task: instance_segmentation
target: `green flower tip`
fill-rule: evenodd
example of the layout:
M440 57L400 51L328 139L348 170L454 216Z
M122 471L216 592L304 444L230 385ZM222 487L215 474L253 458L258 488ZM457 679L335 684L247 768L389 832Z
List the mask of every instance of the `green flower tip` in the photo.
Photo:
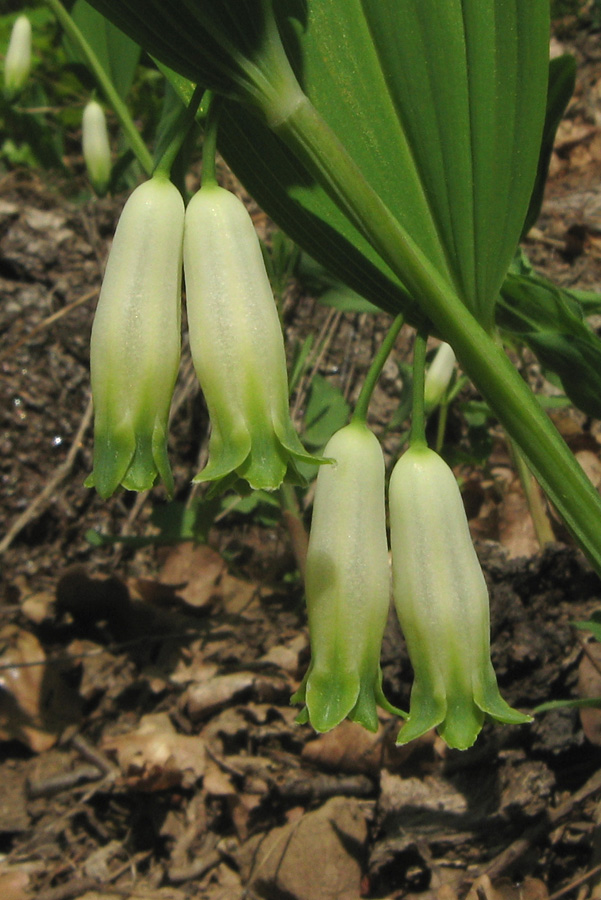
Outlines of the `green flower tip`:
M157 476L161 478L169 497L173 496L174 486L173 477L167 454L167 437L165 428L160 421L156 421L153 428L141 422L137 426L126 420L115 426L105 427L97 421L94 445L94 466L92 472L85 482L85 487L95 487L99 495L104 499L108 499L121 486L127 490L138 491L148 490L154 486Z
M337 726L346 718L373 732L377 731L379 726L378 707L402 716L405 714L391 706L384 696L381 685L381 672L378 665L376 673L359 674L356 669L347 671L333 667L322 670L310 667L299 689L291 698L291 704L301 703L306 704L297 717L297 724L309 723L317 732L324 733Z
M420 679L416 676L412 691L410 713L398 736L397 744L404 745L435 728L448 746L453 749L466 750L474 744L487 717L499 723L518 725L531 722L533 718L510 707L500 694L492 666L489 661L483 663L485 684L465 682L465 673L460 670L448 677L444 689L432 685L429 678ZM439 673L441 683L443 673Z
M260 416L254 416L252 421L243 423L238 429L230 429L225 440L219 427L214 425L209 444L209 460L206 467L192 479L197 483L213 482L212 495L232 487L242 494L250 490L275 491L285 482L301 486L306 486L306 480L298 469L297 462L320 465L331 461L311 456L303 447L290 422L288 429L269 422L262 424Z

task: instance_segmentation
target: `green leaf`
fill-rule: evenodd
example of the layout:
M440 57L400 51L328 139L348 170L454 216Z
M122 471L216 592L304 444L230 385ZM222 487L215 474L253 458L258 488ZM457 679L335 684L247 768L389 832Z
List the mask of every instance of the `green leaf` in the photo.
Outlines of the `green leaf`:
M263 490L253 491L246 496L230 495L221 498L222 513L231 513L254 517L256 521L267 527L273 527L281 521L281 509L278 496Z
M71 16L96 55L100 63L112 82L121 98L125 98L131 87L141 51L141 47L84 0L77 0L71 12ZM79 50L66 38L67 53L74 61L86 63Z
M303 433L303 441L309 448L317 450L323 448L333 434L346 424L349 412L349 407L340 390L317 373L312 380L306 407L305 420L305 427Z
M304 91L348 151L364 177L442 275L452 283L480 320L490 324L490 311L517 244L534 181L543 123L547 75L547 0L518 3L507 0L448 0L443 6L436 0L314 0L301 10L294 0L278 4L279 22ZM294 240L362 296L390 312L405 311L415 321L406 291L341 210L280 139L246 109L227 102L221 119L219 145L226 159L258 202Z
M378 307L368 301L360 294L350 288L342 281L305 253L301 253L297 269L297 276L307 290L314 294L321 304L332 307L344 312L365 313L378 313Z
M557 129L570 99L574 91L576 74L576 62L573 56L565 54L550 61L546 113L536 179L522 232L522 237L526 235L536 222L540 213L554 141Z
M601 313L601 294L594 292L575 290L570 290L569 293L574 300L579 303L585 316L589 316Z
M363 8L378 52L387 87L403 129L456 289L481 323L489 324L491 309L517 245L531 193L539 152L544 110L540 100L546 93L548 47L546 35L547 2L502 0L363 0ZM398 205L387 203L424 250L416 225L406 220L413 211L405 206L403 220ZM404 158L394 160L402 169Z
M152 509L151 522L158 530L157 534L142 536L124 536L104 534L93 529L88 530L85 535L86 539L91 545L96 547L111 546L118 543L135 548L176 543L183 541L194 541L198 543L207 543L209 530L212 526L216 515L221 511L221 503L219 499L201 499L188 505L178 501L157 505Z
M594 708L601 708L601 698L582 698L584 699L566 700L558 700L545 702L536 707L531 711L534 715L553 710L565 708L567 709Z
M558 375L566 394L579 409L594 418L601 419L601 341L586 322L579 304L570 293L554 285L533 272L528 275L510 274L503 285L501 302L497 310L497 321L507 334L516 336L530 347L545 368Z
M601 610L593 613L590 620L584 621L575 621L570 624L581 630L585 630L591 632L597 641L601 641Z

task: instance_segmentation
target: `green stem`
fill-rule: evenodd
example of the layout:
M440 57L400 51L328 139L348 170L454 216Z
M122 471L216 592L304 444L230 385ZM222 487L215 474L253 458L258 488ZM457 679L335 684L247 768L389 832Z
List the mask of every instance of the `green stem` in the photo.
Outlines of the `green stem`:
M299 571L304 582L308 544L308 537L294 489L291 484L282 484L279 490L280 505L284 521L288 530L293 551Z
M449 403L448 397L445 395L440 403L438 411L438 418L436 438L435 448L436 452L440 454L443 446L448 415Z
M459 377L446 396L446 401L447 405L451 405L456 398L467 384L469 383L469 379L464 375Z
M465 372L479 389L509 434L521 448L530 468L559 511L575 539L601 573L601 498L574 458L540 405L502 350L468 310L452 286L438 271L404 229L365 179L357 166L337 137L306 98L274 130L302 161L403 283L413 297L419 297L421 307L442 337L451 344Z
M201 182L203 187L217 185L216 161L217 143L218 123L220 107L219 99L211 92L207 92L208 96L207 110L203 140L202 157L202 171Z
M129 146L147 175L151 176L153 169L153 159L138 131L128 110L94 52L66 9L59 0L44 0L52 10L68 37L77 45L106 98L112 107L120 123Z
M424 391L426 351L427 345L427 332L421 329L416 333L413 356L413 388L411 429L409 439L410 446L427 445L425 429L426 418L425 413Z
M194 120L205 89L197 85L189 103L181 112L173 125L167 146L156 166L153 175L161 174L169 178L171 173L172 166Z
M536 481L530 471L519 447L510 438L510 445L515 465L526 499L538 543L541 549L555 540L549 519L544 508L542 498Z
M374 390L384 365L390 353L398 335L404 323L404 317L400 314L394 320L371 364L364 382L352 416L352 421L366 424L368 408Z

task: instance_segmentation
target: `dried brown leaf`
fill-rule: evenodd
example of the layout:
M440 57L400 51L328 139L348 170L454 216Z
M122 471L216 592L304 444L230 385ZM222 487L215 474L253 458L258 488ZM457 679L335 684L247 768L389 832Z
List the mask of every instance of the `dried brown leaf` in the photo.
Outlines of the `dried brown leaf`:
M220 586L220 582L226 570L225 562L218 552L206 545L199 545L193 542L184 542L171 549L163 564L160 574L161 581L172 586L180 598L189 606L198 610L211 608L222 593Z
M46 655L35 635L10 624L0 631L0 685L3 689L0 693L0 740L18 740L26 744L35 752L41 752L53 746L64 728L78 719L79 709L76 696L66 685L56 667L45 665Z
M200 684L189 685L182 698L182 705L189 717L194 721L205 719L231 702L238 702L252 697L262 703L270 703L285 699L289 696L290 685L285 677L276 676L268 677L246 672L239 672L215 677Z
M361 805L356 799L335 797L325 803L320 809L307 813L296 821L274 829L267 834L253 836L239 849L238 860L244 881L261 896L284 896L304 900L359 900L362 874L359 857L367 839L367 826Z
M413 752L413 748L405 747L401 748L394 745L394 737L399 728L392 732L385 725L381 725L376 735L368 732L358 724L345 720L336 728L307 743L302 750L302 758L322 768L351 774L358 773L376 774L384 765L396 767Z
M580 698L601 698L601 644L595 643L587 643L585 652L580 663L578 677L578 694ZM601 746L601 709L593 708L584 708L579 710L581 722L584 733L589 741L595 745Z
M28 900L31 896L27 890L30 880L28 873L21 868L4 865L0 869L0 897L4 900Z
M136 731L103 739L102 746L105 751L116 755L121 771L129 786L143 791L156 791L179 785L190 788L205 772L205 749L203 740L196 736L177 734L166 712L143 716Z
M528 505L519 480L515 478L511 483L499 508L499 540L506 549L509 558L530 557L537 553L540 549Z

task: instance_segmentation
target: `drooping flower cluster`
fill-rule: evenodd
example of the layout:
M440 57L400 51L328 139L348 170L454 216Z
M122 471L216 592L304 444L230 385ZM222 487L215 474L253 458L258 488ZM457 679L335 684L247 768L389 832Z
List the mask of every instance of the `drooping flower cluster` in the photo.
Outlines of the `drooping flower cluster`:
M465 749L473 744L487 715L500 722L519 724L530 718L511 708L501 697L490 657L489 599L486 584L472 544L461 496L453 472L437 453L419 445L406 451L392 473L389 498L394 602L406 640L415 678L407 720L398 737L402 745L435 727L450 747ZM295 699L306 703L298 721L309 721L319 731L329 730L347 716L373 730L377 729L376 703L390 709L381 689L379 664L380 646L388 609L389 577L384 511L383 459L375 437L363 427L352 424L333 436L325 451L335 460L333 467L319 471L308 556L306 587L312 654L311 666Z
M150 488L159 474L171 494L174 486L167 455L167 424L180 355L180 312L182 263L186 280L191 352L212 423L208 466L195 478L222 487L246 482L254 489L276 489L285 478L297 479L297 462L316 461L305 452L289 420L286 366L282 331L254 227L245 206L231 193L213 184L201 188L185 211L180 193L164 175L157 175L134 191L122 212L110 254L92 332L91 368L95 413L94 468L87 482L108 498L120 484L135 491ZM464 749L474 742L487 715L500 722L519 723L530 720L501 699L490 657L488 592L471 540L459 490L452 472L440 456L417 442L398 461L390 482L390 519L394 600L415 674L410 709L398 740L403 744L436 727L449 746ZM306 570L306 586L312 653L310 668L293 700L305 704L298 721L308 721L319 731L327 731L347 717L374 731L378 726L377 705L394 711L381 691L380 650L390 601L390 574L386 533L384 461L377 438L357 419L333 436L324 450L329 462L318 473ZM439 352L445 364L437 379L446 391L454 360L451 349Z
M182 261L184 266L191 351L209 411L212 427L209 464L194 480L217 482L221 488L246 482L253 488L276 490L286 478L299 481L296 462L318 462L304 450L290 420L284 342L277 311L254 226L244 204L230 192L214 185L201 188L186 209L177 188L164 176L157 175L134 191L123 210L111 249L94 322L91 345L91 369L95 416L94 470L86 483L108 498L120 484L133 491L151 488L159 474L170 494L174 487L166 449L169 410L179 364Z

